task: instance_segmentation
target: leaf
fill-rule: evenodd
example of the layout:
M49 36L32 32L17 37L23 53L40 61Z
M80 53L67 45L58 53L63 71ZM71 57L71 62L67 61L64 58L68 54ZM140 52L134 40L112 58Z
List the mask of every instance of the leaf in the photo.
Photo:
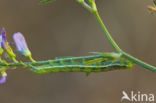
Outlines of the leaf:
M56 0L43 0L39 3L43 4L55 1Z

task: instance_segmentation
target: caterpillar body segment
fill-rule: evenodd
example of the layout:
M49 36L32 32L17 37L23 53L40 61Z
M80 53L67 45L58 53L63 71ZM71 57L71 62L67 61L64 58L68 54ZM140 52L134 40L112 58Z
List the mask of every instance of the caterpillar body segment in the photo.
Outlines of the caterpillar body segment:
M38 66L32 65L30 66L32 71L38 74L56 73L59 72L85 72L87 75L91 73L92 72L103 72L115 70L124 69L128 69L132 67L133 65L133 63L129 61L122 58L123 57L112 59L113 57L109 56L111 57L109 59L108 55L96 55L92 56L76 57L62 58L58 59L51 61L50 61L48 65L42 65ZM111 53L109 54L111 55Z

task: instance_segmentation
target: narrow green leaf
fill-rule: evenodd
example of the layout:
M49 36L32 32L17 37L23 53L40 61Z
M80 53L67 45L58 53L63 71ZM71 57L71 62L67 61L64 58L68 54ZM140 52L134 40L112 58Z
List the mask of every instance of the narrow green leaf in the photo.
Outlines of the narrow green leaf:
M43 4L55 1L56 0L43 0L39 3Z

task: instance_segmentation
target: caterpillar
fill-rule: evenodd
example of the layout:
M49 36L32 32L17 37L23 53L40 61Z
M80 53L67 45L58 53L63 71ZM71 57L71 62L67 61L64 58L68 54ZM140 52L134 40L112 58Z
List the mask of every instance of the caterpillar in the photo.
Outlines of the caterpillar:
M133 67L133 63L131 61L127 60L124 59L120 54L121 53L95 53L96 55L80 57L71 57L61 58L57 58L54 60L49 61L49 64L37 65L38 66L34 65L30 65L30 70L38 74L56 73L59 72L86 72L84 73L88 74L92 72L103 72L115 70L124 69L128 69Z

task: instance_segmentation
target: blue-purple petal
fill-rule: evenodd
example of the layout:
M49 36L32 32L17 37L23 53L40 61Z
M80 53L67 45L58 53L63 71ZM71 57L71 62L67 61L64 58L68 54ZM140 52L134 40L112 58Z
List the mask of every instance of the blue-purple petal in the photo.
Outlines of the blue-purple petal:
M6 33L5 28L2 28L1 32L2 38L1 46L7 50L8 48L6 36Z
M2 28L1 33L2 37L2 41L6 42L7 41L6 37L6 33L5 28Z
M31 55L31 53L28 48L27 44L23 35L19 32L15 33L14 32L13 38L16 45L16 47L20 54L26 56L27 57Z
M6 82L7 78L7 77L6 73L1 75L3 76L0 78L0 84L4 84Z
M2 35L0 35L0 49L2 46Z
M27 46L24 36L19 32L18 32L14 34L13 37L15 43L18 51L27 51L28 50L28 46Z

